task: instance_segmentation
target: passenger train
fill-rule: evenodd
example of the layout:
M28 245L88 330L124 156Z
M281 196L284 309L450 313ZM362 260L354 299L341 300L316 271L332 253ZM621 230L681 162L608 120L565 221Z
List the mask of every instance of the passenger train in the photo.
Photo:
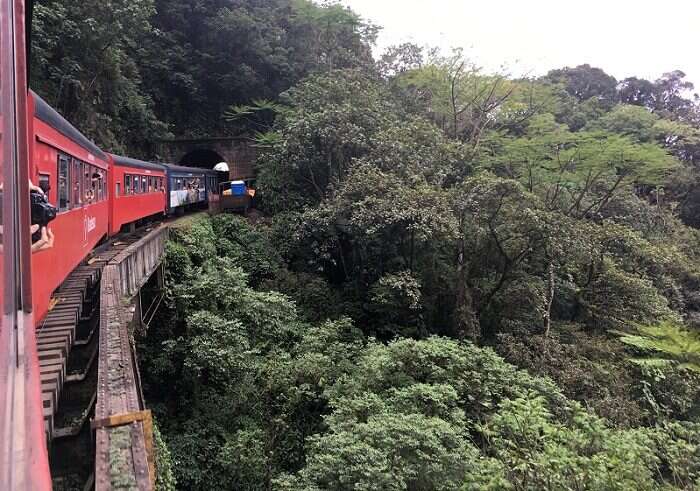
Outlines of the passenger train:
M33 91L28 99L30 146L30 180L33 186L42 190L49 204L55 207L55 217L45 226L50 238L48 245L32 255L32 282L34 319L41 319L48 311L51 294L100 242L125 230L146 219L181 213L187 208L203 205L218 189L218 173L213 170L161 163L148 162L103 152Z

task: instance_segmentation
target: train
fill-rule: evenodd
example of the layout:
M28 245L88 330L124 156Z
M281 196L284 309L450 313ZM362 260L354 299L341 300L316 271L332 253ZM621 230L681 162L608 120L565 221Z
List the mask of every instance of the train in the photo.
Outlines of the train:
M27 105L30 140L30 187L37 196L37 218L32 220L35 231L32 259L32 303L35 320L43 318L48 311L51 295L74 269L89 256L92 250L102 242L145 221L183 213L186 209L203 206L209 201L210 195L218 193L219 173L213 170L165 163L149 162L104 152L72 125L36 93L30 90ZM33 199L32 210L36 207Z

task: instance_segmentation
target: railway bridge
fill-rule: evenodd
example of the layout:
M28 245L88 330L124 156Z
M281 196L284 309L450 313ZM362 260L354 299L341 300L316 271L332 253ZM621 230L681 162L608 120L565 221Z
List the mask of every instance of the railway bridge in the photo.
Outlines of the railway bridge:
M144 403L134 343L134 333L144 327L154 315L162 298L162 261L170 227L178 221L173 220L123 236L100 248L71 274L54 295L51 309L37 331L45 425L54 489L137 489L142 491L154 489L155 469L151 415Z

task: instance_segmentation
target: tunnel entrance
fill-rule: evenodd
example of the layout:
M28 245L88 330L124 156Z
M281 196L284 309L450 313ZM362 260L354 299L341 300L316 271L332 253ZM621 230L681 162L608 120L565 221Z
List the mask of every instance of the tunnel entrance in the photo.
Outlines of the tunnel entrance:
M186 153L180 160L178 164L193 167L212 169L218 162L224 162L225 160L221 155L214 151L209 149L197 149Z

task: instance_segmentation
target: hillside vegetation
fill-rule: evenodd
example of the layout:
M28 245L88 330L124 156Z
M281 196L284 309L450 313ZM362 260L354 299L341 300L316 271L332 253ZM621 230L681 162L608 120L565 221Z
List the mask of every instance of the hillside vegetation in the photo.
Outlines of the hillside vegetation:
M159 135L248 134L260 147L257 187L263 219L254 224L230 215L199 219L175 231L168 247L167 300L138 347L147 400L158 418L162 439L161 485L164 489L397 490L479 489L560 490L698 489L700 482L700 140L700 106L682 72L672 71L653 81L631 78L620 81L589 65L556 69L541 77L525 79L482 71L457 51L447 54L408 44L391 48L377 61L370 55L375 29L344 8L301 1L210 0L138 2L100 1L100 9L134 29L105 32L93 4L53 0L38 9L37 88L103 146L148 156L150 139ZM68 26L58 32L52 18Z

